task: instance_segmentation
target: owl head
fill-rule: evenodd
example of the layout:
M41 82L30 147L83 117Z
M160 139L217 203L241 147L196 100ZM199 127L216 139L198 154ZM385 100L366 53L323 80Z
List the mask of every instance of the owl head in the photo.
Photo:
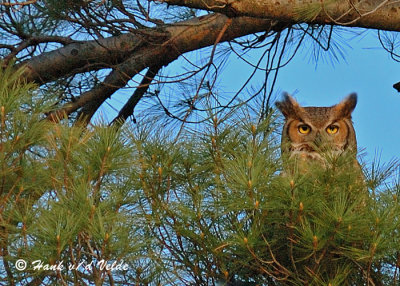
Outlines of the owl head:
M294 98L285 93L283 100L276 103L277 108L281 111L285 118L285 122L282 135L282 153L287 153L291 157L297 155L302 158L311 159L321 159L321 152L330 151L336 154L340 154L346 150L353 150L355 155L357 148L355 131L352 123L351 116L357 102L357 95L353 93L336 105L329 107L306 107L300 106Z

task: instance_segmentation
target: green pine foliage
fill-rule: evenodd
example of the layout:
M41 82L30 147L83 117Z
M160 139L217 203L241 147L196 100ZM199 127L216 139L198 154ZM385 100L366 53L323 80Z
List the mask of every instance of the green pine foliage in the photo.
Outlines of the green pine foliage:
M161 129L160 125L150 121L140 126L109 127L102 123L87 128L53 123L44 119L54 100L50 97L38 96L34 86L19 81L19 74L7 69L0 74L0 285L397 285L399 277L400 247L399 223L400 213L399 201L400 181L393 180L397 167L395 162L380 166L377 162L365 168L365 178L351 153L336 157L325 154L325 165L310 163L306 167L281 155L277 136L281 126L273 115L259 123L239 111L225 117L213 117L195 131L187 129L177 138L175 132ZM18 270L20 259L27 261L26 269Z

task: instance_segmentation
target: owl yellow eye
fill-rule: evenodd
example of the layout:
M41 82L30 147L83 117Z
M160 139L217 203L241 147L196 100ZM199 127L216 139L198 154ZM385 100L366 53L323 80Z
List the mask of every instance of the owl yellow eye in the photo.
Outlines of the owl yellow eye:
M340 128L334 125L329 125L331 126L328 126L326 130L328 134L336 134L338 131L339 129Z
M302 124L304 125L300 125L298 128L298 131L302 134L307 134L311 131L311 127L305 124Z

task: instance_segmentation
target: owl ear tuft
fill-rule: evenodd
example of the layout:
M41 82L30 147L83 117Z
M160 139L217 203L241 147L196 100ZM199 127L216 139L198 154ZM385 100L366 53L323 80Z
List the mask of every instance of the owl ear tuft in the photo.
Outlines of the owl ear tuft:
M351 118L351 115L356 106L357 102L357 95L356 93L352 93L343 100L338 104L334 106L334 108L337 114L337 117Z
M276 107L280 110L285 117L285 118L296 116L298 112L301 107L300 106L294 98L287 93L286 92L283 96L283 100L275 103Z

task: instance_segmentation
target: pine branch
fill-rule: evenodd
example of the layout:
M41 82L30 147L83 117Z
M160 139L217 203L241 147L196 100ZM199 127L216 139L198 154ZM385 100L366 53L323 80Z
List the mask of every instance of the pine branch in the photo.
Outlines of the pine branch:
M137 104L145 94L149 88L151 83L158 72L161 68L161 66L156 66L154 67L150 67L143 78L140 84L124 106L122 108L117 116L113 120L110 124L123 124L129 116L133 115L134 109Z

